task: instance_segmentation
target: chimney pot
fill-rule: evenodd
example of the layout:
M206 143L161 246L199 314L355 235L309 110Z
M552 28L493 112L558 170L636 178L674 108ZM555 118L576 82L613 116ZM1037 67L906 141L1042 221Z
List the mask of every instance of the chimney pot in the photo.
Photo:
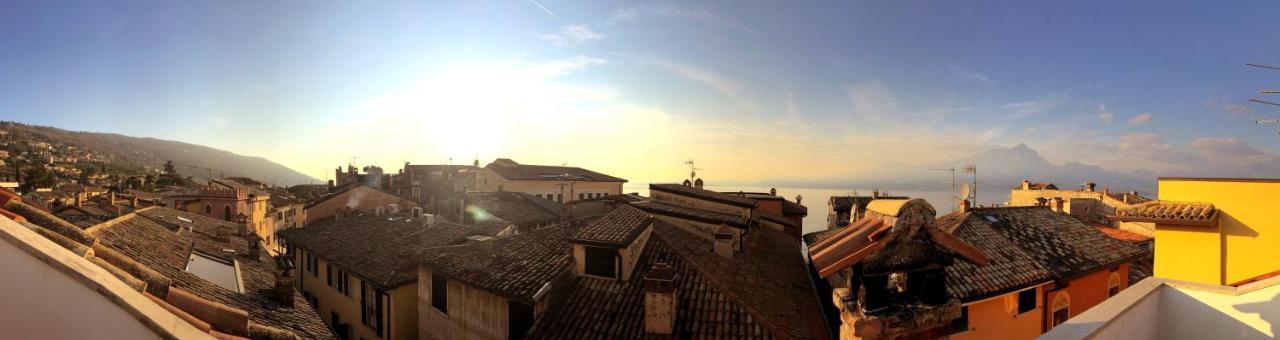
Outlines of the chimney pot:
M674 268L664 262L658 262L653 265L644 277L644 328L646 334L661 334L668 335L673 334L675 318L677 311L677 288L674 281L677 274Z
M704 181L700 178L697 178L694 182L694 186L699 189L702 189L704 185Z
M722 224L714 233L713 251L718 255L727 258L733 258L735 249L735 236L731 228L726 225Z
M959 204L959 211L962 212L967 212L971 209L971 205L969 201L970 200L964 199Z
M1029 190L1030 188L1030 184L1029 180L1025 180L1025 178L1021 183L1021 189L1024 190Z

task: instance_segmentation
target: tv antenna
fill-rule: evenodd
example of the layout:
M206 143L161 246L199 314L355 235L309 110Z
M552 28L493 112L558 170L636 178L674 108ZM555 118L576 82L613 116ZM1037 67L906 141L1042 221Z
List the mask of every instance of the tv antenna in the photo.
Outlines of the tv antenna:
M973 205L977 206L978 202L978 191L977 170L977 166L973 164L969 164L963 168L963 172L968 174L972 174L972 179L971 194L966 196L971 196Z
M951 185L951 193L953 202L958 204L959 200L959 196L957 196L956 187L957 184L955 176L956 172L956 168L953 167L949 168L942 168L928 169L934 171L949 171L951 176L950 182L946 182ZM963 196L967 196L967 192L966 194Z
M690 170L690 174L689 179L691 182L695 180L697 176L695 171L702 170L706 170L702 168L697 168L695 165L695 161L691 159L690 159L685 162L685 165L689 166Z
M1257 119L1256 124L1263 125L1275 124L1280 123L1280 118ZM1280 106L1280 103L1253 98L1249 98L1249 102L1276 106ZM1276 71L1280 71L1280 67L1265 65L1248 63L1247 66L1271 70ZM1259 95L1276 94L1280 94L1280 90L1270 90L1264 89L1259 91Z

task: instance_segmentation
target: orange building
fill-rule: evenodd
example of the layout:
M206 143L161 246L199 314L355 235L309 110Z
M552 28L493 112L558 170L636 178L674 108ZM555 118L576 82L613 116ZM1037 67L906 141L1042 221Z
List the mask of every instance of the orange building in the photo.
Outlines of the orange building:
M963 206L960 210L937 219L936 228L969 244L983 253L988 260L983 267L968 261L956 261L946 268L946 291L962 305L960 317L951 322L950 339L1033 339L1072 317L1100 303L1128 287L1129 262L1145 258L1146 252L1141 248L1113 238L1072 216L1054 211L1047 207L968 208ZM827 282L836 290L851 285L847 276L830 276ZM839 229L806 235L811 245L838 233ZM861 224L855 223L850 226L856 228Z

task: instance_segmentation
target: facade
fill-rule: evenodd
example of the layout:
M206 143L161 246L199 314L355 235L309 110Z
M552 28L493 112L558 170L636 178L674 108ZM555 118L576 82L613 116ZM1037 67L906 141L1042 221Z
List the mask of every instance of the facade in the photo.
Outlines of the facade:
M390 182L390 174L384 174L382 168L377 166L366 166L361 169L365 173L359 173L355 166L348 164L345 173L341 167L335 168L335 177L333 185L337 187L341 187L353 184L360 184L374 188L387 189Z
M446 200L460 198L466 193L476 188L475 182L476 174L480 168L476 165L415 165L407 163L398 173L390 176L389 190L401 196L408 197L414 200L424 207L426 213L436 214L440 212L434 208L437 203Z
M392 210L406 210L418 206L416 202L404 197L361 184L357 183L336 188L332 191L306 204L305 209L305 225L309 225L319 221L329 220L342 213L354 211L370 212L380 207Z
M959 301L960 315L949 322L948 331L932 330L934 336L948 335L951 339L981 339L986 338L1031 339L1127 288L1130 262L1143 258L1146 253L1143 249L1113 238L1072 216L1059 213L1045 207L972 208L962 205L960 210L939 218L924 229L948 234L981 254L985 261L958 261L945 267L946 295ZM856 286L856 282L846 270L849 262L838 262L828 257L859 249L872 251L864 256L885 250L862 244L868 233L878 233L872 226L890 225L888 218L902 200L875 200L867 207L876 219L865 219L842 229L817 233L808 239L815 269L836 292ZM906 322L900 331L923 330L916 324ZM852 243L844 248L833 248L837 242Z
M284 230L279 235L285 241L288 255L299 266L296 285L328 325L343 339L416 339L418 335L417 275L415 258L426 249L465 243L469 235L491 237L495 231L435 220L414 208L397 214L358 212L298 229Z
M1135 191L1120 193L1113 193L1108 189L1096 191L1096 185L1091 182L1084 183L1079 190L1061 189L1052 183L1035 183L1025 180L1010 191L1009 206L1048 206L1057 211L1077 216L1086 222L1101 224L1147 236L1154 236L1154 227L1151 223L1108 220L1108 216L1113 216L1117 210L1151 201L1151 199L1140 195Z
M622 194L622 186L627 180L576 167L561 166L527 165L521 164L509 159L499 158L478 171L475 180L475 191L489 192L494 191L511 191L528 193L546 199L561 203Z
M167 207L226 221L245 224L262 239L274 239L275 221L268 216L270 194L257 187L243 184L235 180L223 179L213 179L205 186L193 189L182 190L166 194L161 201Z
M1274 275L1280 268L1280 263L1274 257L1280 222L1269 201L1280 193L1280 181L1271 179L1195 178L1159 178L1160 200L1117 212L1116 220L1149 222L1155 224L1155 277L1149 278L1043 336L1048 339L1266 339L1280 336L1276 325L1280 325L1280 278Z

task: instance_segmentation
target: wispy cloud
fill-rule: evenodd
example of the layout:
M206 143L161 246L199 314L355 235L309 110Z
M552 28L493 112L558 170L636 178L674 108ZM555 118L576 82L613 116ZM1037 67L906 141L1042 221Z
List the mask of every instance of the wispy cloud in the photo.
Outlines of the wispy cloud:
M1070 90L1056 91L1032 100L1008 103L1001 107L1014 118L1021 118L1040 114L1065 103L1070 96Z
M616 9L607 21L609 25L638 21L649 18L675 19L697 21L750 32L756 31L739 20L725 16L706 8L693 8L668 5L650 5L636 6Z
M741 84L738 82L720 74L697 66L669 61L664 59L650 58L648 62L659 67L675 72L691 80L702 83L711 87L717 91L727 96L736 97L740 95Z
M1105 104L1100 104L1098 108L1097 116L1099 120L1106 124L1112 124L1114 120L1115 115L1107 110Z
M963 79L977 83L984 86L991 85L993 82L986 74L979 72L965 70L955 66L951 66L950 69L956 75Z
M1150 122L1152 118L1152 114L1149 112L1144 112L1130 119L1127 123L1130 126L1136 126L1144 124Z
M528 0L529 2L537 7L549 15L554 16L556 15L550 10L535 0Z
M542 34L537 37L548 41L555 46L573 46L584 42L603 39L605 35L595 31L586 25L567 25L562 27L558 33L554 34Z

